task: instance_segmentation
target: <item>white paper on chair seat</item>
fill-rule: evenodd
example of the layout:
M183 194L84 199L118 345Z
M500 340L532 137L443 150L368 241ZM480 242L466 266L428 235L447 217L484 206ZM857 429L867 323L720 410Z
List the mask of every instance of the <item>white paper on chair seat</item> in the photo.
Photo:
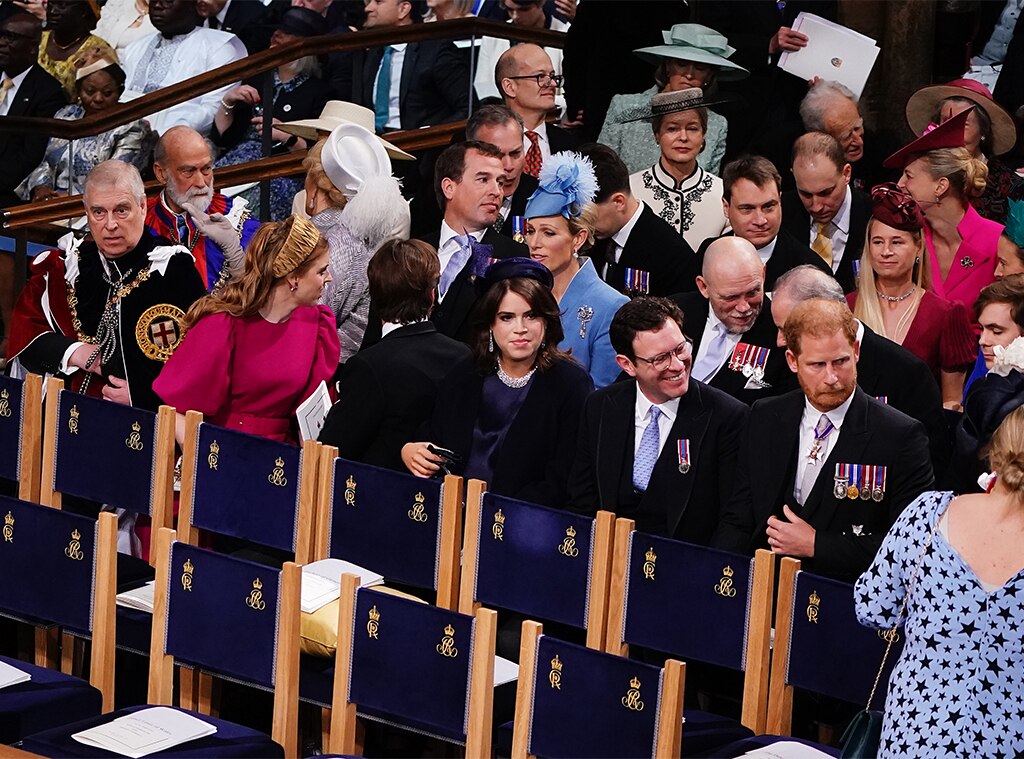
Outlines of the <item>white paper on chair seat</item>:
M340 597L340 576L346 572L359 576L361 587L370 587L382 584L384 580L383 576L350 562L334 558L329 558L308 564L303 567L301 588L301 612L312 613Z
M116 596L116 604L124 607L133 609L144 612L153 613L155 589L155 579L137 588L121 593Z
M741 756L746 757L762 757L766 759L819 759L830 755L813 747L793 741L782 741L750 751Z
M0 689L31 680L31 675L14 666L8 664L0 660Z
M193 740L216 733L216 727L189 714L166 707L152 707L116 719L108 723L91 728L72 735L73 739L83 744L107 750L136 759Z
M879 52L875 40L848 28L807 12L800 12L791 29L807 34L808 45L794 52L783 52L779 60L779 68L807 81L816 76L824 80L837 81L850 89L859 99Z
M502 657L495 655L494 682L494 687L518 680L519 669L518 664Z

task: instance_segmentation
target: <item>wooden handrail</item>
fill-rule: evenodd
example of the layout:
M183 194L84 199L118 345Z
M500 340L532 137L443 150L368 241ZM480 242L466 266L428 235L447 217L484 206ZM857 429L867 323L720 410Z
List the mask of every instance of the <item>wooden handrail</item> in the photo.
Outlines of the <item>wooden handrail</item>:
M30 228L45 241L53 242L67 230L63 227L56 228L40 226L56 221L80 216L84 213L82 195L76 195L39 202L34 202L5 209L3 213L3 228L9 230ZM303 173L302 161L305 156L305 150L260 159L256 161L216 168L214 174L217 186L226 187ZM388 141L409 152L448 144L454 134L464 130L466 122L462 121L414 130L397 131L388 134ZM156 179L145 184L147 195L156 195L164 186Z
M536 30L473 18L446 21L314 37L285 44L254 54L96 114L72 121L61 119L30 117L0 117L0 133L28 133L41 132L66 139L75 139L95 135L190 100L199 95L270 70L303 56L360 50L399 43L441 39L457 39L485 36L536 43L545 46L561 48L564 44L565 33L546 30Z

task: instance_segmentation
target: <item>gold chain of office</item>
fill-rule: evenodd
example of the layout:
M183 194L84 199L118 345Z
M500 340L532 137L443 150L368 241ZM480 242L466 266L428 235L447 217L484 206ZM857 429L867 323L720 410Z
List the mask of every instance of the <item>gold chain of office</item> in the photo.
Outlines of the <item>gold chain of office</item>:
M67 299L73 326L79 341L91 344L96 344L98 339L83 334L81 321L77 313L78 300L74 286L68 282L67 287ZM117 303L150 277L150 267L142 268L133 281L118 288L104 306L103 313L108 313Z

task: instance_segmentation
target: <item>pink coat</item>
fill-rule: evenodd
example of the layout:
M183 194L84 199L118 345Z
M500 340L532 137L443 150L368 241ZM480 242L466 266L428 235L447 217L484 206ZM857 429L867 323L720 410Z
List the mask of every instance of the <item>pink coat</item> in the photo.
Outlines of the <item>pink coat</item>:
M968 206L964 217L957 227L962 240L945 280L941 279L939 265L932 241L931 228L926 223L924 230L932 275L932 292L948 301L959 301L964 304L975 322L978 316L973 313L973 305L981 290L995 280L995 268L997 264L997 249L998 239L1004 228L1001 224L981 217L972 206Z

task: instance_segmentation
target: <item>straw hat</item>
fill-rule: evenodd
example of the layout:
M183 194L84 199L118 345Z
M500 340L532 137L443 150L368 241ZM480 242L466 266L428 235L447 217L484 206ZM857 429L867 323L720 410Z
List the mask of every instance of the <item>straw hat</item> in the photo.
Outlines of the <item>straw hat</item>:
M988 114L992 126L992 152L996 155L1001 155L1011 150L1016 142L1016 130L1014 122L1009 113L993 100L991 93L984 85L976 81L967 79L959 79L943 84L926 86L916 91L908 100L905 111L908 124L914 133L920 135L934 119L942 102L949 98L962 98L974 102Z
M311 141L319 140L319 132L331 132L337 127L344 124L355 124L374 133L374 111L350 102L331 100L326 103L319 117L278 124L277 127L283 131ZM390 157L397 160L415 160L415 157L382 138L376 137Z

